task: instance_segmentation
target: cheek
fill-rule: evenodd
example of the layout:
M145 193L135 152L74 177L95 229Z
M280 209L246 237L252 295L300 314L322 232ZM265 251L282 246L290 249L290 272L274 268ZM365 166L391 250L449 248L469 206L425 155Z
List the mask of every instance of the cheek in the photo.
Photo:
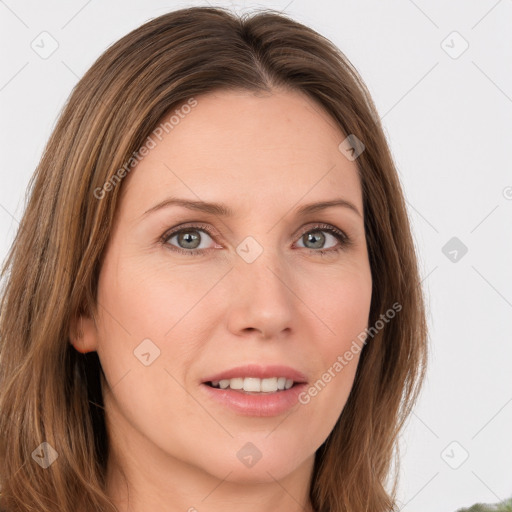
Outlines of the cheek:
M172 397L173 404L180 403L179 382L183 382L201 347L201 330L209 315L203 314L201 299L219 278L214 276L206 275L201 279L194 278L192 267L177 270L161 265L149 265L140 258L116 258L114 254L105 260L98 288L98 300L100 306L98 354L109 385L121 401L125 398L127 411L137 406L148 407L147 412L158 410L167 401L162 397Z
M103 390L106 409L109 415L109 421L129 439L142 433L148 434L155 443L186 458L187 450L175 446L171 441L184 435L182 423L187 421L187 433L199 431L200 424L206 420L201 414L201 410L182 386L189 368L193 362L193 332L185 337L182 325L188 318L183 318L192 307L190 303L196 294L185 287L181 276L172 284L162 278L162 274L150 266L143 267L127 260L120 266L111 260L104 263L104 272L100 277L98 296L100 306L98 353L107 382Z
M214 281L206 274L203 279L199 280L193 276L191 268L175 268L171 265L154 264L149 257L118 256L113 255L110 259L105 261L100 278L98 294L102 314L103 338L117 339L117 333L122 338L129 338L132 344L150 338L161 344L177 325L197 303Z
M321 345L319 352L324 355L324 364L331 364L340 352L344 352L351 342L355 338L367 327L372 295L372 283L370 267L362 264L360 268L346 268L336 269L328 275L318 276L314 283L310 280L307 289L303 288L302 293L309 308L316 317L318 340Z
M310 385L298 399L301 404L315 413L310 421L317 423L316 428L327 436L335 424L343 409L352 387L364 342L371 302L372 286L370 270L368 268L359 272L348 272L328 281L324 280L322 290L316 288L316 292L308 296L308 304L318 317L315 321L319 327L317 332L315 348L318 372Z
M325 370L323 380L328 381L330 375L335 383L333 387L342 385L337 377L332 377L333 374L337 376L343 374L342 380L343 386L350 388L358 365L360 353L364 344L370 309L372 292L372 284L370 279L358 276L353 279L347 280L332 303L336 305L331 312L331 321L332 329L335 333L336 343L326 344L324 353L328 356L324 363Z

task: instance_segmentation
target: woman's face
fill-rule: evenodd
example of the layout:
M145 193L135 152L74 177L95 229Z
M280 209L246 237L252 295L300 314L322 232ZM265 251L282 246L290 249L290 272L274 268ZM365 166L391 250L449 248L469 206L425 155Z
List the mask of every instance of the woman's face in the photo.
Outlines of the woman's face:
M338 147L345 137L318 105L300 93L274 91L272 95L222 91L196 97L197 105L168 130L123 181L123 193L99 278L97 320L83 319L84 338L73 343L79 351L97 350L106 379L103 393L115 459L130 471L148 472L156 480L175 474L203 474L234 483L271 482L299 474L310 475L316 449L325 441L343 410L353 383L359 357L357 350L349 362L344 356L368 323L372 282L364 231L362 193L355 161L348 159ZM273 389L287 377L297 383L290 389L262 392L213 388L205 382L244 364L254 367L228 373L230 387ZM340 200L350 204L314 208L301 213L302 206ZM222 214L219 208L199 206L203 203L222 203L233 215ZM194 208L169 202L170 198L194 202ZM330 229L344 233L339 239Z

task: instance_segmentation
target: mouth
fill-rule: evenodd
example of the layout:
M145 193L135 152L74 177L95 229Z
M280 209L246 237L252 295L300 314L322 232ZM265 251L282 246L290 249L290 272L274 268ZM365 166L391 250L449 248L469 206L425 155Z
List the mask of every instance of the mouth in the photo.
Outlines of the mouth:
M282 392L302 383L283 377L272 377L263 379L255 377L236 377L236 378L216 380L204 382L205 385L218 389L227 389L246 394L254 394L256 395Z
M272 365L246 364L206 377L201 383L206 399L226 409L239 415L255 417L264 417L277 416L286 412L297 404L299 396L307 386L307 380L305 374L288 366L282 365Z

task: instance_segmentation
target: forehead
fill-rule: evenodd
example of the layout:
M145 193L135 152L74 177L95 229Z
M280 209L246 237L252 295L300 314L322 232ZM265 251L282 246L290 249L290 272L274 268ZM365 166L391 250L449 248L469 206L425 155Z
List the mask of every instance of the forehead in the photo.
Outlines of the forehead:
M160 139L153 137L155 144L125 179L126 199L150 206L165 194L181 195L191 199L229 202L235 207L256 207L263 197L267 203L298 202L304 195L304 202L344 195L362 209L361 191L356 163L347 159L338 148L345 136L331 116L309 97L298 91L273 91L269 93L238 91L216 91L196 97L196 106L176 113L173 124L161 131ZM168 120L173 113L168 113L161 122Z

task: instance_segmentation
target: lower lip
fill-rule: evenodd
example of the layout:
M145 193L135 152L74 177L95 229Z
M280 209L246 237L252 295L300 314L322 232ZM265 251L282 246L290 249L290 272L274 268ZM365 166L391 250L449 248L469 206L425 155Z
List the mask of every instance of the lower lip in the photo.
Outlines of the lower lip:
M306 383L296 384L287 390L283 390L272 393L257 393L251 394L229 389L215 388L203 383L200 385L206 392L210 398L234 411L239 414L249 416L267 417L280 415L288 410L298 403L298 395L307 387Z

